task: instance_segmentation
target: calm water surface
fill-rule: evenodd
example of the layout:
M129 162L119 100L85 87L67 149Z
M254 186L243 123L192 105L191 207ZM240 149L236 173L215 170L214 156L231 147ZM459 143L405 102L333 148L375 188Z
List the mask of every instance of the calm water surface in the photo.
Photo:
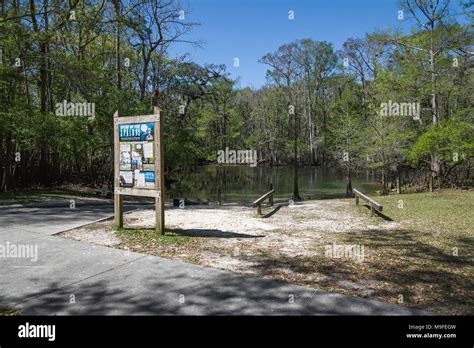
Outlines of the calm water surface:
M219 194L222 203L249 203L268 191L269 184L273 183L275 190L275 200L289 200L292 194L293 184L293 167L264 167L207 165L193 168L170 177L174 180L166 191L166 199L177 198L185 198L189 200L209 200L215 202L219 201ZM344 197L345 193L346 181L343 173L332 170L325 170L319 167L305 167L298 170L300 196L305 199L319 199ZM369 173L353 175L353 187L365 193L371 193L378 189L380 185Z

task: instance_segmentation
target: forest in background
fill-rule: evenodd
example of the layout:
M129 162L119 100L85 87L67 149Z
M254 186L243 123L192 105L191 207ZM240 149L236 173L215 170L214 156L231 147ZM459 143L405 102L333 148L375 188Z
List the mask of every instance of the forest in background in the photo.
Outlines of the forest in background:
M199 24L190 22L185 4L172 0L114 0L65 1L2 0L0 11L0 191L7 192L27 187L55 185L67 182L79 182L94 186L113 181L113 114L118 109L121 115L149 114L155 105L160 107L165 120L164 137L166 175L203 163L216 163L216 152L225 148L257 151L259 165L293 165L295 169L295 197L297 197L297 167L305 165L315 165L346 170L349 190L351 173L360 170L376 171L383 192L400 180L432 189L444 186L472 186L471 169L474 155L473 90L473 42L472 23L474 2L470 0L407 0L400 2L400 10L413 27L408 34L393 28L370 33L364 37L347 39L341 50L335 50L332 43L306 38L283 44L274 52L269 52L259 60L267 67L267 83L259 89L238 88L239 83L229 77L226 66L210 63L203 66L193 63L187 55L172 59L168 53L172 45L186 43L199 46L200 42L188 42L186 34ZM95 117L59 116L57 104L62 102L94 103ZM400 108L390 108L388 115L381 110L383 104L419 105L419 118L404 114Z

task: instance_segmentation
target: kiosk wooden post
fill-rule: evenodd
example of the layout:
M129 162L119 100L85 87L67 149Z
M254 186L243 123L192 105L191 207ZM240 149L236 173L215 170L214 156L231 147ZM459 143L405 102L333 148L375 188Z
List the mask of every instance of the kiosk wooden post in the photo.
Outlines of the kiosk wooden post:
M163 172L164 162L162 139L163 125L160 116L160 108L154 107L154 114L150 115L120 117L118 110L114 115L114 201L115 219L114 224L118 227L123 227L123 196L137 196L155 198L155 205L156 231L161 234L165 233L164 208L164 176Z
M119 113L117 110L114 114L114 217L114 225L119 228L123 228L123 196L118 193L115 188L119 187L119 167L120 159L119 142L118 123Z
M155 153L157 154L155 158L155 167L156 189L160 193L155 199L155 204L156 232L164 235L165 230L164 203L164 166L163 139L163 120L160 116L160 108L155 106L154 109L154 113L158 115L159 119L159 122L155 122L155 133L157 136L158 141L154 143L156 148Z

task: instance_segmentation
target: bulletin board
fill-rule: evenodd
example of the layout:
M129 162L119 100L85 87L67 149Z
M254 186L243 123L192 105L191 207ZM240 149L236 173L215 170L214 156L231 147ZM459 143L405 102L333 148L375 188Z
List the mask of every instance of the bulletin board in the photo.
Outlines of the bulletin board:
M122 187L132 187L155 190L155 164L154 125L153 121L144 123L135 123L119 124L120 169L119 176L120 180L119 185Z
M117 111L114 115L114 172L115 224L119 227L123 227L123 197L130 196L155 197L156 217L156 228L158 232L164 233L164 205L163 201L164 187L163 165L162 130L163 125L160 116L160 109L155 107L153 115L130 116L121 117Z

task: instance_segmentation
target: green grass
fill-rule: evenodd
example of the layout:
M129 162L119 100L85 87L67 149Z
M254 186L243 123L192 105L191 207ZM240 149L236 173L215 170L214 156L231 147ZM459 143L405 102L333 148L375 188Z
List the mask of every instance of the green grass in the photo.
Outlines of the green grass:
M474 191L445 190L440 192L427 193L405 194L376 197L375 199L384 206L383 213L396 221L406 221L413 227L422 231L441 233L446 236L459 236L473 233L474 219Z
M397 222L401 223L401 227L392 230L374 229L338 234L332 237L339 243L363 245L366 249L368 256L362 266L350 263L334 264L333 272L343 274L352 274L357 279L367 278L376 280L380 286L374 296L386 301L395 303L399 294L404 296L404 304L429 311L454 314L463 314L474 313L474 235L473 231L474 221L474 191L445 190L440 192L407 194L373 197L378 202L383 205L383 214ZM355 205L351 207L359 214L371 215L366 207ZM371 222L376 226L384 221L379 217L371 217Z
M180 255L184 261L197 264L198 260L195 254L190 251L195 249L199 243L198 239L192 236L186 235L182 230L174 229L166 229L165 234L161 235L153 229L141 229L119 228L113 227L115 233L121 240L120 248L142 253L173 259Z
M176 230L167 229L164 235L159 234L153 229L141 229L119 228L114 228L117 234L126 245L134 245L138 244L145 248L163 245L184 246L192 241L196 238L183 234L180 230L174 229Z
M430 193L393 194L388 196L381 196L373 197L376 201L383 205L383 214L393 220L401 223L416 234L417 238L426 242L441 244L446 248L458 248L467 244L474 245L474 191L444 190L443 191ZM363 214L370 215L370 211L362 205L355 207L359 214ZM375 224L380 223L383 221L380 217L373 217L372 219ZM472 252L472 247L471 249L466 251Z

